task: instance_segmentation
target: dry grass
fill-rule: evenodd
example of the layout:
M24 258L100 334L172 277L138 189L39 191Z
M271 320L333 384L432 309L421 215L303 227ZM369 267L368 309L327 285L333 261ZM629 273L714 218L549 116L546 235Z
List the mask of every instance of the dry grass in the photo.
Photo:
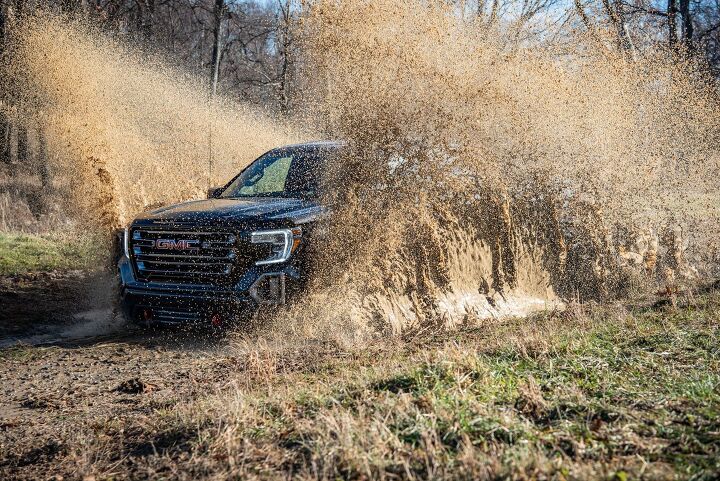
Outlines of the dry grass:
M100 479L158 478L173 479L275 479L279 478L322 479L712 479L720 473L720 393L719 294L696 295L692 304L679 299L679 309L575 307L526 319L515 319L406 342L395 339L349 351L327 344L309 344L277 350L260 342L244 342L226 366L231 374L211 392L197 400L158 405L133 418L92 418L63 435L63 452L45 467L60 473L80 473ZM31 472L10 462L0 463L0 472L21 477Z

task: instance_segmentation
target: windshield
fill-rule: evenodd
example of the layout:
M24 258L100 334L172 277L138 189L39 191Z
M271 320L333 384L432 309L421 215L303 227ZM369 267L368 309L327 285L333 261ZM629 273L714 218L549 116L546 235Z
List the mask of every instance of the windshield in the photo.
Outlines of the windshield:
M282 149L272 151L259 158L241 173L221 194L221 198L264 197L298 197L303 198L314 197L318 196L318 174L322 160L321 152L317 149Z

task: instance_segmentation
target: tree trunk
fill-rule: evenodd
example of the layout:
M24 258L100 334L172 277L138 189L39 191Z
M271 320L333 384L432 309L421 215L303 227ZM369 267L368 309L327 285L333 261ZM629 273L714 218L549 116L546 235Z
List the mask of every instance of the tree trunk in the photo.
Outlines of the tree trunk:
M668 0L667 8L668 36L668 43L669 47L673 50L676 48L677 42L676 15L677 11L676 0Z
M51 185L51 181L49 165L49 158L47 148L47 140L44 128L40 125L38 132L38 165L41 182L44 194L48 195Z
M683 45L688 52L693 49L693 40L694 30L690 8L690 0L679 0L679 10L682 17L682 21L681 28Z
M8 95L8 90L7 79L3 78L0 82L0 95L3 95L0 99L0 163L8 165L11 161L11 137L12 127L9 117L2 109L7 108L7 104L9 100ZM0 63L4 63L5 44L7 33L7 12L5 3L0 4Z
M289 111L289 70L291 42L290 31L290 0L284 4L280 4L282 19L282 23L280 27L282 39L281 64L279 91L280 110L285 116Z
M1 60L4 50L4 46L6 34L6 22L7 24L6 15L6 8L3 1L3 3L0 3L0 58Z
M213 96L216 94L219 77L221 50L220 46L222 30L222 23L224 15L225 5L224 0L215 0L214 9L214 21L215 19L213 34L214 35L213 42L211 73L211 92Z
M593 26L580 0L574 0L574 4L577 12L580 18L588 31L589 32L593 33Z
M619 39L620 45L623 50L627 52L632 52L634 48L633 45L632 40L629 34L625 13L623 10L623 3L619 0L615 0L613 5L614 9L614 14L616 21L617 34Z
M155 15L155 0L145 0L145 9L143 23L142 27L144 35L146 39L151 39L154 27Z
M22 17L24 13L25 0L15 0L15 18L17 19Z
M11 160L11 124L8 117L4 112L0 111L0 163L9 164Z
M29 149L28 134L27 127L20 120L17 125L17 157L18 167L23 168L28 166L29 154Z

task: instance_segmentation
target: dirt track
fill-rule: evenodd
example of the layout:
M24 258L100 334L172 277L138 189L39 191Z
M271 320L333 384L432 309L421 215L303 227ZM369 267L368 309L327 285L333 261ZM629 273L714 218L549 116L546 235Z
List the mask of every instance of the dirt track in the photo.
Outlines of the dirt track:
M67 328L76 327L94 311L108 311L114 287L113 279L109 273L103 272L88 273L81 271L43 272L0 277L0 348L20 342L27 342L32 338L38 340L34 344L42 341L44 335L45 342L63 339L59 335ZM87 335L93 336L94 332L88 330Z
M68 451L81 449L85 438L99 427L114 424L125 430L124 444L138 454L157 447L143 437L142 426L148 414L158 409L169 408L181 399L188 402L225 384L233 360L221 353L221 346L211 347L185 339L162 342L151 336L85 345L10 350L5 352L0 364L0 376L3 380L2 397L0 401L0 478L3 470L16 476L19 471L29 478L50 478L54 473L45 471L57 454L82 456L82 452ZM64 472L62 465L57 465L58 472Z
M155 449L138 434L133 434L132 427L142 425L145 415L155 409L172 406L180 399L188 401L226 384L233 361L229 340L195 332L167 331L148 333L112 320L111 309L98 303L109 284L106 276L72 272L0 278L0 348L0 377L2 384L0 395L0 478L7 479L2 472L17 474L18 467L29 478L52 478L42 463L81 445L83 437L101 423L117 423L129 432L123 437L139 451Z
M531 319L519 318L408 341L384 342L345 352L337 346L305 343L286 351L263 352L262 347L197 332L162 331L152 334L118 324L106 328L89 318L78 332L95 336L58 339L51 345L17 345L0 351L0 479L247 479L251 478L288 479L304 472L307 478L317 477L316 465L333 473L329 478L396 478L398 464L376 464L366 476L368 445L383 447L389 459L406 461L416 479L427 479L421 460L433 457L451 479L483 478L493 468L493 479L559 478L556 463L562 462L562 479L621 479L611 473L628 473L627 479L686 479L691 472L708 474L695 479L717 479L718 426L717 289L716 285L681 298L676 309L660 301L627 310L619 306L597 306L597 310L556 312ZM467 436L470 454L461 461L476 467L475 476L447 462L446 451L454 445L447 426ZM438 445L413 447L416 430L436 437ZM531 452L517 462L485 464L488 459L512 459L518 446ZM55 325L58 333L71 333L66 322ZM33 340L31 328L17 335ZM378 432L389 433L389 438L375 437ZM463 428L461 421L477 420ZM45 323L46 337L53 326Z

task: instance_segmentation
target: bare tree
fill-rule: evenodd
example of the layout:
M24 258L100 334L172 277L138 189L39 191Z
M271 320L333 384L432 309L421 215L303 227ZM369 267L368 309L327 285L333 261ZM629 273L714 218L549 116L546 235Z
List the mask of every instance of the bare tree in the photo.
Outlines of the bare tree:
M494 25L497 21L498 17L499 5L499 0L478 0L477 9L477 16L483 19L483 23L488 27Z
M667 37L668 45L671 49L675 49L677 45L677 32L676 17L677 13L676 0L668 0L667 5L667 23L668 33Z
M214 12L213 44L211 66L211 89L212 95L215 95L217 91L217 86L219 77L221 57L221 40L223 20L225 15L225 4L224 0L215 0L214 7Z
M289 110L290 67L290 52L292 44L291 29L291 23L292 21L290 9L291 5L291 0L278 0L279 4L279 13L280 19L278 27L278 32L280 48L278 53L280 58L280 69L278 83L279 99L281 112L287 114Z
M38 128L38 165L41 184L45 195L49 195L51 188L51 181L48 150L47 147L47 141L44 127L41 124Z
M614 41L618 49L630 51L659 47L667 48L672 51L699 60L704 54L708 67L717 71L720 67L720 0L573 0L574 9L581 24L602 44L603 32L615 32Z
M5 111L7 99L0 99L0 163L6 164L10 162L11 136L11 125L8 117ZM5 62L6 20L6 5L4 1L0 5L0 66ZM4 80L0 84L0 88L7 91Z
M693 43L694 28L690 6L690 0L680 0L679 7L679 13L681 14L682 18L681 30L683 45L688 52L692 51L694 46Z
M29 147L29 139L27 127L21 119L16 125L17 147L17 161L20 166L25 167L28 165L30 156Z
M610 0L602 0L602 4L613 27L616 35L616 44L619 51L630 52L633 48L632 41L628 32L622 0L612 0L612 4Z
M0 163L9 164L11 160L11 124L7 116L4 112L0 111Z
M612 41L615 51L628 56L632 55L635 48L629 31L628 20L628 14L625 9L626 5L622 0L600 0L600 6L595 6L592 1L587 4L583 4L581 0L574 0L574 6L575 10L583 24L598 44L607 47L606 44L598 31L603 30L611 31ZM592 10L595 14L589 14L587 10Z

